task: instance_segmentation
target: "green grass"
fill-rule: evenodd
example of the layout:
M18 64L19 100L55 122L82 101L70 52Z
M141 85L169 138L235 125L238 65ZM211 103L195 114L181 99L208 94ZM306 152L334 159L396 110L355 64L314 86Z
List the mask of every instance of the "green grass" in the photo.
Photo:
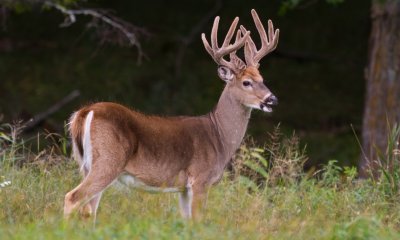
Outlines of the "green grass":
M117 185L109 188L105 193L100 205L96 228L89 223L76 219L64 222L62 212L64 195L80 182L77 165L66 157L55 153L58 148L53 148L39 155L32 153L18 145L15 140L0 138L0 183L11 180L11 184L0 188L0 239L243 239L400 239L400 194L392 190L389 195L387 190L392 183L383 177L378 180L355 180L355 168L341 169L334 161L330 161L319 174L305 173L297 166L305 160L304 152L298 149L298 143L295 138L286 139L279 135L272 135L273 142L261 147L255 147L250 144L243 145L236 157L233 173L226 173L221 183L210 190L202 222L185 222L179 215L177 194L151 194L127 189ZM290 172L281 171L280 166L285 166ZM265 168L269 174L265 174L259 168ZM247 163L253 161L252 166Z

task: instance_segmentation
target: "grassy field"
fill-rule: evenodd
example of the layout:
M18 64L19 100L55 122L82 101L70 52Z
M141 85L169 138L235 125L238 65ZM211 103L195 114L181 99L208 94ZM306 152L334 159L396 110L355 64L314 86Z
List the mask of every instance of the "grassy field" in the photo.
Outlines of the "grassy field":
M26 143L0 131L0 239L206 239L400 239L400 198L398 190L397 171L389 172L378 180L356 180L356 168L339 168L333 160L319 172L304 173L301 166L306 159L305 152L298 148L298 140L294 137L288 138L280 136L277 132L271 136L272 141L263 146L254 147L248 140L237 154L232 172L227 172L221 183L210 190L206 208L202 222L184 222L179 215L177 194L153 194L135 191L116 185L109 188L105 193L100 205L96 227L89 223L75 219L65 223L62 217L63 199L65 193L77 185L80 179L77 165L68 158L63 144L51 147L38 153L33 153ZM398 148L388 157L398 160Z

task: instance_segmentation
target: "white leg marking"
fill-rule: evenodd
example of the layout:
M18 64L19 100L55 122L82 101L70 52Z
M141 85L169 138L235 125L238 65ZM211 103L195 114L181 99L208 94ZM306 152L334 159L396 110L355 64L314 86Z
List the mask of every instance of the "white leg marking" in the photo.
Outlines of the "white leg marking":
M91 208L92 208L93 220L93 226L97 225L96 224L97 211L101 197L103 192L99 192L101 193L97 193L94 197L94 198L90 200Z
M92 152L91 135L90 130L91 124L93 117L93 111L90 111L87 116L85 120L84 128L83 141L83 161L81 168L81 171L89 172L91 168L92 162Z
M180 193L179 199L179 203L182 217L186 219L190 219L192 216L192 207L193 193L192 186L194 182L192 178L189 178L187 185L183 192Z

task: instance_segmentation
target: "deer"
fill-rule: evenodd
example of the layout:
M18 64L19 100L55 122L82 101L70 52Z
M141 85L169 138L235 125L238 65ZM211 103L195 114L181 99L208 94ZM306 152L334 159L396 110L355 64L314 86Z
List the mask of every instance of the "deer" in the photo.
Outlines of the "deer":
M94 217L96 222L96 214L103 191L117 180L127 186L147 191L168 193L172 192L179 193L180 213L184 219L196 218L205 202L209 188L219 182L226 167L243 140L253 108L266 112L272 112L272 107L278 104L278 100L265 84L259 70L259 61L277 47L279 36L279 29L274 30L272 21L268 19L268 35L257 13L253 8L251 14L261 40L261 48L257 48L248 31L242 26L236 30L239 18L234 19L221 46L218 45L217 35L220 17L216 17L213 23L210 40L211 46L203 32L201 36L206 51L218 65L217 74L225 82L225 86L214 109L207 114L200 116L173 116L163 117L144 114L119 104L108 102L100 102L85 106L71 115L69 129L72 142L72 152L75 159L79 164L83 177L82 183L65 195L64 206L64 216L68 219L72 212L78 212L82 218ZM237 51L243 47L245 62L237 56ZM236 35L234 43L230 43L236 31ZM229 54L229 61L224 58Z

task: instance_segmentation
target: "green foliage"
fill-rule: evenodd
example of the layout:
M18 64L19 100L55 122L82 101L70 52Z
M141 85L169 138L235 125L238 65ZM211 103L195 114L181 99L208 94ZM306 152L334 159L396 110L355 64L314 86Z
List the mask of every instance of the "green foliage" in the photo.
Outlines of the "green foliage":
M350 166L346 166L342 169L344 170L343 172L345 176L347 181L350 182L353 180L357 177L357 168L354 166L348 167Z
M273 185L282 184L280 185L292 184L298 181L303 174L303 165L307 158L305 154L305 149L300 149L298 138L293 134L289 139L283 136L278 125L269 137L270 141L262 148L254 146L254 143L249 142L241 146L239 153L234 163L237 171L242 178L248 178L247 182L249 180L254 182L254 185L261 186L268 184Z
M387 138L387 147L385 153L380 152L377 149L379 158L378 161L379 169L381 173L381 186L389 196L400 195L400 150L399 146L400 134L400 125L395 124L391 128L388 123L389 129L389 134Z
M312 4L316 2L315 0L284 0L281 5L279 12L280 15L283 15L287 13L287 11L292 10L299 7L300 5L301 4L308 5ZM336 5L344 2L346 0L324 0L329 4Z
M322 177L321 181L323 185L324 184L330 186L338 186L336 185L340 183L342 168L336 164L339 162L336 160L330 160L327 165L324 165L322 169Z
M332 4L339 4L344 2L346 0L326 0L327 3Z
M13 125L9 124L0 124L0 166L3 167L7 166L11 166L15 164L23 158L20 153L24 151L24 140L19 140L19 134L21 130L22 126L18 123Z
M287 0L283 1L279 10L279 14L281 15L285 15L288 11L293 9L302 1L300 0Z
M381 240L384 235L387 236L383 238L395 238L395 236L388 237L391 235L384 232L386 230L382 226L381 222L374 218L357 217L352 221L347 223L337 224L335 227L333 235L333 239L340 239L345 240L349 239L353 240L357 239L361 240L370 239L376 239L379 235Z

